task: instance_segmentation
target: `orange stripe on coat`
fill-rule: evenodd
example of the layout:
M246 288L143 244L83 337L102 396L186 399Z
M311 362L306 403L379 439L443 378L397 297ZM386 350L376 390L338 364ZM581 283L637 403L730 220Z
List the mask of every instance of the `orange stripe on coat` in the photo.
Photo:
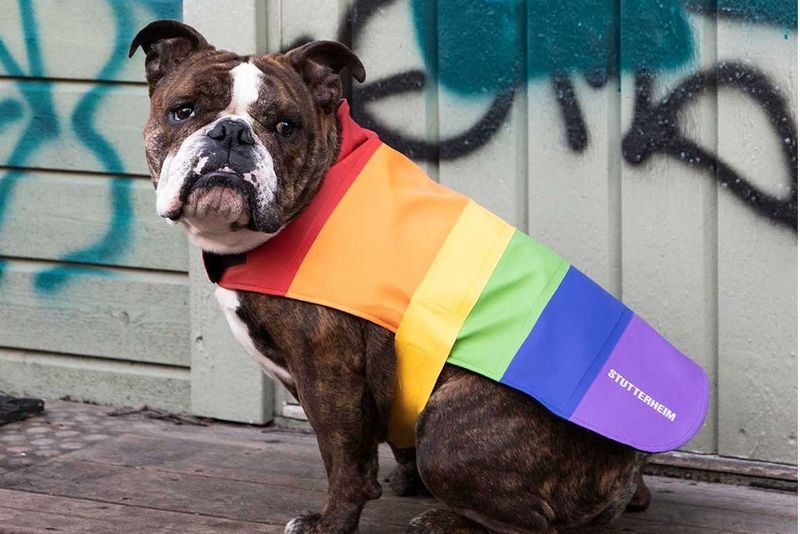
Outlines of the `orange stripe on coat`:
M306 255L287 292L288 297L329 305L369 320L392 331L396 330L413 294L428 270L448 234L466 205L468 199L439 185L403 155L383 144L378 148L329 218Z

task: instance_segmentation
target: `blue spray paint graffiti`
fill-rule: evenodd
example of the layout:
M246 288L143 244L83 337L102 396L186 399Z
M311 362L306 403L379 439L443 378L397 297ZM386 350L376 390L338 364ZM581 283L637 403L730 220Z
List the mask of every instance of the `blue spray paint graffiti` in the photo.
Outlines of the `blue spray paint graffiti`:
M462 95L491 94L525 82L559 73L582 72L612 74L618 67L627 72L640 68L662 70L682 65L692 58L694 45L687 17L678 0L626 0L620 13L618 2L598 0L536 0L532 1L508 0L489 2L482 0L440 0L436 16L431 16L429 3L424 0L414 0L412 4L415 32L428 72L447 88Z
M745 20L749 23L781 25L788 29L793 30L797 27L797 3L785 0L688 0L685 5L688 9L702 13L718 13L720 17L727 17Z
M6 219L15 188L24 176L22 169L46 143L57 142L63 126L55 109L51 82L25 80L25 78L47 78L41 47L41 36L36 22L34 4L31 0L19 0L19 9L25 39L28 70L23 69L0 37L0 64L16 81L25 103L10 99L0 100L0 128L23 117L28 109L29 119L4 165L13 168L0 178L0 233ZM69 252L58 260L65 262L108 263L121 257L130 238L133 220L129 177L117 176L111 180L111 217L106 231L96 242L84 248ZM99 79L114 79L125 62L128 43L139 27L139 21L133 14L134 8L143 7L155 18L181 18L181 0L107 0L112 11L115 28L114 44L106 62L95 77ZM118 151L95 123L95 117L104 100L114 89L108 85L96 84L80 99L70 117L70 129L84 146L101 164L104 171L113 174L124 173L125 169ZM38 274L35 279L35 287L42 292L56 292L75 274L75 266L57 265ZM0 280L4 272L4 264L0 261Z
M14 122L23 116L23 109L21 104L15 100L11 99L5 99L0 102L0 132L4 127L5 125Z
M427 72L448 89L465 96L496 93L523 82L559 73L578 72L607 76L619 69L628 73L640 69L659 71L681 66L690 61L695 47L686 9L708 14L718 12L720 16L743 19L750 23L778 24L794 30L797 23L796 4L785 0L664 0L627 0L623 3L607 0L504 0L488 2L484 0L440 0L432 13L430 1L412 0L412 10L416 38L422 52Z
M31 155L47 141L57 137L60 127L59 121L54 109L50 84L42 82L32 82L31 90L22 93L31 114L31 118L19 138L6 162L8 167L23 167ZM43 77L44 75L37 28L30 0L20 0L19 4L23 30L26 36L26 52L30 71L26 72L14 59L1 39L0 41L0 64L14 77ZM19 170L10 170L0 181L0 231L1 231L15 187L24 174ZM6 266L5 262L0 262L0 280L2 279Z

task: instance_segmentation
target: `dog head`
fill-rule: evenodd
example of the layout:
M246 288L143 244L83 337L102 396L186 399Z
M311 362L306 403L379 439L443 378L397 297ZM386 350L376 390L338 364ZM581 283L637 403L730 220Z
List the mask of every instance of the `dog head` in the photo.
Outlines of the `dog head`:
M283 54L244 56L212 47L196 29L176 21L164 20L151 23L137 34L130 45L130 57L140 46L146 54L145 67L151 106L144 132L147 163L156 191L157 212L163 219L184 224L193 241L205 250L218 253L237 253L252 249L276 234L311 201L325 173L337 157L340 142L336 110L342 94L339 72L346 67L359 82L365 79L364 65L345 45L330 41L313 41Z

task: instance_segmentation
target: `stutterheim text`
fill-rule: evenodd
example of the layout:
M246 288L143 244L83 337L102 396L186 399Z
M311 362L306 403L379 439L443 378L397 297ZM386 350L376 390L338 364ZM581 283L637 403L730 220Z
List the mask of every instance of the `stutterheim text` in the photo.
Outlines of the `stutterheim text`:
M631 393L639 400L659 413L672 422L675 421L677 414L664 405L648 395L642 390L626 379L614 369L610 369L607 376L621 387Z

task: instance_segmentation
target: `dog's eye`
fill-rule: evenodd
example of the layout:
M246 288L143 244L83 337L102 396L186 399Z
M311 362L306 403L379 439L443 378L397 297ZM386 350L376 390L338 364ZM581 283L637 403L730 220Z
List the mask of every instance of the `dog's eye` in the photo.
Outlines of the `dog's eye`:
M195 108L193 104L189 103L185 103L178 106L171 111L170 115L172 120L176 122L181 122L187 120L195 115Z
M296 128L295 124L288 120L282 120L277 122L275 126L275 130L281 137L287 138L291 137L294 132Z

